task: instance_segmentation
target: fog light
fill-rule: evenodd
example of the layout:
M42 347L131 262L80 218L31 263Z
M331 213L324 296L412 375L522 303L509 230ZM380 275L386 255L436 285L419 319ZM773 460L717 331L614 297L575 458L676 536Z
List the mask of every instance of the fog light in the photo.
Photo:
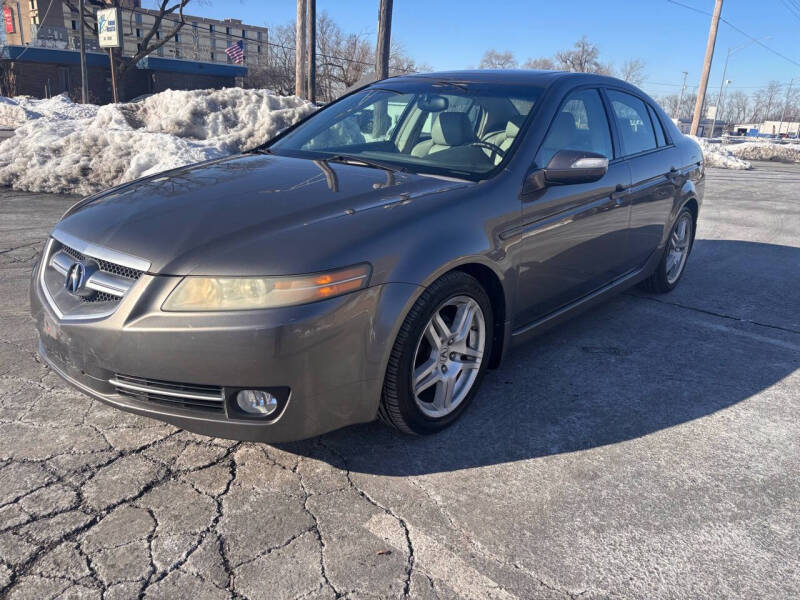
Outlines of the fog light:
M245 412L262 416L266 416L272 414L278 408L278 402L277 398L268 392L259 390L241 390L236 397L238 406Z

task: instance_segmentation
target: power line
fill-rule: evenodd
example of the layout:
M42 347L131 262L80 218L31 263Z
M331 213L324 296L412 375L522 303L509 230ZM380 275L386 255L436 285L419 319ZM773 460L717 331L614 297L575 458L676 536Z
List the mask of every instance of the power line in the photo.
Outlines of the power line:
M728 86L732 89L760 89L766 87L770 81L766 84L756 85L735 85ZM658 82L646 80L643 83L651 85L654 85L670 87L682 87L682 83L672 83ZM776 82L781 86L789 84L788 80L783 82Z
M740 28L724 18L720 17L720 21L724 23L734 30L752 41L768 51L798 67L800 67L800 62L794 60L765 44L760 40L750 35ZM665 0L668 2L707 16L711 16L711 13L704 10L683 3L676 0Z

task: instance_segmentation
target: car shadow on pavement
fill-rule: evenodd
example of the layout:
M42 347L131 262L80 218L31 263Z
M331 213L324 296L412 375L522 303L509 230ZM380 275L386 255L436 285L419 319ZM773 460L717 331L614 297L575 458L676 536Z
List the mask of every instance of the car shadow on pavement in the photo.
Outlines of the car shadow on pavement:
M461 419L445 431L429 437L407 437L377 423L350 427L315 439L279 446L285 450L323 460L355 472L400 476L444 472L580 451L639 438L722 411L776 384L800 367L800 326L796 300L800 295L800 248L739 241L697 240L683 283L672 294L652 296L633 289L512 351L498 370L488 372L479 393Z

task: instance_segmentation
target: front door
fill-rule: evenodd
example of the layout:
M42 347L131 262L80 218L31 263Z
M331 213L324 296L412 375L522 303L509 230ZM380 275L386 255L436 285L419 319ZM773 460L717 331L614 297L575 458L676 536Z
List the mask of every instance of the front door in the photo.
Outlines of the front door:
M570 93L555 118L536 158L536 166L545 166L556 152L564 149L588 151L606 156L611 160L608 172L600 181L586 184L555 185L522 200L523 223L518 239L518 309L513 327L522 327L598 289L621 275L626 261L629 212L628 190L631 182L629 167L624 161L615 160L608 118L599 92L593 88Z

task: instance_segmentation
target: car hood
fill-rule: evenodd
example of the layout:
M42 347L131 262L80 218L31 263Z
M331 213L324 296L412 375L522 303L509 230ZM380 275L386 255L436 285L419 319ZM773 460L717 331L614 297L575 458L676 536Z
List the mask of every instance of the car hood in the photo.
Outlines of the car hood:
M471 182L391 171L363 166L261 154L243 154L174 170L133 182L85 200L69 211L55 229L54 236L62 232L93 244L145 259L151 264L149 272L156 274L230 274L234 266L221 264L217 257L234 255L228 262L236 262L237 249L251 249L261 241L267 249L271 238L280 237L283 243L271 252L285 254L299 251L284 244L295 230L297 239L308 243L308 229L313 227L315 234L324 235L325 223L348 218L347 229L358 228L357 216L373 209L475 184ZM259 270L250 257L241 256L243 275Z

